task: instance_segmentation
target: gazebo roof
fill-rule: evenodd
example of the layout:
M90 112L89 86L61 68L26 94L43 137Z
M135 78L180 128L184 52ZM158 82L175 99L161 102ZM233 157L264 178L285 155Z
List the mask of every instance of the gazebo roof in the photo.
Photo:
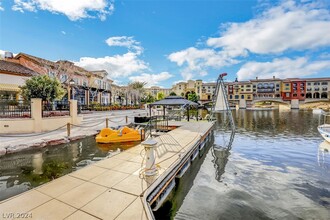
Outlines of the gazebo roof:
M164 99L157 101L148 105L153 106L157 105L166 106L171 106L180 105L180 106L184 105L195 106L195 107L199 105L198 104L189 100L182 98L184 97L176 96L169 96Z

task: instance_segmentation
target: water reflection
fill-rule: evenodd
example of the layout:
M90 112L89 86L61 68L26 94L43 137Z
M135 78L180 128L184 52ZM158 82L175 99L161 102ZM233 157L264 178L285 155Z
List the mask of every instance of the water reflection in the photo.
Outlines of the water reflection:
M0 162L0 201L40 185L71 172L109 156L120 153L120 152L138 144L138 142L132 142L124 145L116 144L96 145L94 137L89 137L75 142L73 142L57 146L51 146L40 149L29 150L15 154L11 154L1 157Z
M223 145L213 144L212 148L210 150L213 157L214 158L212 162L214 163L215 173L215 179L220 182L222 174L225 172L225 167L228 161L228 158L230 154L230 152L235 135L235 130L232 130L230 133L229 141L228 142L225 140L229 138L223 137ZM226 136L226 132L223 132L223 136Z
M307 111L251 111L239 110L233 112L237 129L235 137L230 151L224 148L210 150L195 179L193 185L176 215L174 219L316 219L329 219L330 213L330 158L328 145L317 132L318 117ZM228 137L224 135L223 129L217 124L215 139L216 146L223 146L224 139Z
M317 161L318 159L318 165L323 168L326 169L330 169L330 162L329 164L330 158L330 143L326 141L323 141L319 146Z

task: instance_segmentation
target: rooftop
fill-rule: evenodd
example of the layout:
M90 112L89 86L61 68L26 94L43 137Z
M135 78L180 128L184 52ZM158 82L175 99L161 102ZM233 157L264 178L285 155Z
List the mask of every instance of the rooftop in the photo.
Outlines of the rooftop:
M39 74L35 72L34 71L23 66L17 63L5 61L4 60L0 60L0 71L4 71L16 74L18 74L26 76L34 76Z

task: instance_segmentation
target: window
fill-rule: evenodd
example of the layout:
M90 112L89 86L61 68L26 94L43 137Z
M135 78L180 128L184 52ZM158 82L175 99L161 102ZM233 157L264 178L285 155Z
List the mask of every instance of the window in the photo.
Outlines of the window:
M310 86L312 84L309 82L306 84Z
M235 99L239 99L239 95L235 95Z
M328 82L322 82L322 85L328 85Z
M297 97L297 93L296 95L294 92L293 97Z
M276 84L277 89L279 87L281 86L278 84Z
M51 71L49 71L48 76L51 78L55 78L55 73Z
M68 77L67 75L63 74L60 75L60 80L62 83L66 81L67 81Z
M314 82L314 85L320 85L320 82Z
M241 99L244 99L244 95L241 95Z
M290 84L288 83L286 83L285 86L290 86Z
M286 93L286 97L290 97L290 93Z
M234 97L231 95L228 97L231 99Z
M249 95L248 94L247 99L251 99L251 96Z

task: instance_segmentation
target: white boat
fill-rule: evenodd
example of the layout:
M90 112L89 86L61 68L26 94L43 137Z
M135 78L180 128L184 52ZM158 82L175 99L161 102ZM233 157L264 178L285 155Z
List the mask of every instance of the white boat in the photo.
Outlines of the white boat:
M324 124L319 126L318 125L318 130L321 135L326 141L330 143L330 124Z
M317 128L322 137L328 142L330 143L330 124L328 124L328 122L330 118L330 114L328 113L323 113L322 116L324 117L323 120L323 124L320 125L321 118L321 114L319 117L319 126Z

